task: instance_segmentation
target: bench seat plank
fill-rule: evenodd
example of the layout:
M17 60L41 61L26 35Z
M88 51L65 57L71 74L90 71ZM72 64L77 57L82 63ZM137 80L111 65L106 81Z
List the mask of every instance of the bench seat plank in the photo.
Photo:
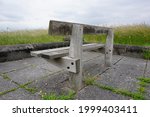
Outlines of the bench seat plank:
M64 47L60 48L50 49L38 51L32 51L31 54L32 56L36 56L41 57L48 59L54 59L62 57L67 56L69 52L69 48L71 47ZM104 44L93 43L91 44L84 44L82 47L84 52L85 51L90 50L94 50L99 48L103 48L104 46Z

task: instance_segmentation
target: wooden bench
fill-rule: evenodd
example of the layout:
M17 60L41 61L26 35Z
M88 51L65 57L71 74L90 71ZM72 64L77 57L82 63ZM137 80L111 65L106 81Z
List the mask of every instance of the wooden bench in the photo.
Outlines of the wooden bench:
M70 80L69 78L70 83L70 87L77 91L81 89L82 87L82 69L83 65L82 60L82 52L88 50L94 50L100 48L105 48L105 65L109 67L109 65L110 67L112 62L113 44L113 32L112 28L102 27L89 25L73 23L57 21L50 21L49 26L49 34L52 35L71 35L70 42L70 47L64 47L60 48L43 50L37 51L32 51L31 54L32 56L36 56L44 58L50 62L70 72ZM106 43L106 44L95 43L89 44L82 44L83 42L83 33L86 34L107 34Z

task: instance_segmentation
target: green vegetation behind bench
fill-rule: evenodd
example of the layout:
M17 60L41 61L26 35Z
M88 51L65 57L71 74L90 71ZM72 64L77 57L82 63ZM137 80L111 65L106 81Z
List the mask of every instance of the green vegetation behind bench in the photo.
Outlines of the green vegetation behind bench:
M0 32L0 45L7 45L22 44L39 43L57 42L62 42L64 37L62 36L49 36L47 30L29 30L25 31L5 32ZM114 40L115 44L126 44L133 45L146 46L150 46L150 26L140 24L142 25L131 25L121 26L115 27L114 33L115 31L114 37L115 35ZM106 36L104 35L86 35L88 34L84 35L84 41L89 42L100 42L105 43Z

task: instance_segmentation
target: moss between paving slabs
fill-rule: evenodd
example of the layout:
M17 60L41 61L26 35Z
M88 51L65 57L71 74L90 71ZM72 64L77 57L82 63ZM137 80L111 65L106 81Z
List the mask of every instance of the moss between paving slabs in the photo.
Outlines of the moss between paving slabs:
M106 90L112 91L112 92L126 96L128 96L136 100L141 100L145 99L144 95L146 91L145 92L145 88L150 82L150 78L138 78L140 87L139 87L137 92L134 93L127 90L115 88L110 86L105 85L96 83L95 80L97 78L92 77L90 78L88 78L84 80L85 84L88 85L93 85L103 89Z
M140 77L142 78L138 78L140 87L138 89L139 92L143 94L147 93L146 92L146 89L145 89L148 85L150 82L150 78L144 78Z
M3 79L10 80L10 79L7 74L3 73L1 74L0 75L1 76L3 77Z
M5 90L7 91L0 92L0 96L8 93L14 91L18 89L19 88L12 88L14 89ZM3 73L1 74L0 75L1 77L2 75L3 79L8 80L12 80L6 75L8 74Z
M107 86L100 84L94 83L94 85L100 88L111 91L117 94L122 94L120 95L128 96L132 98L137 100L138 99L144 99L143 95L142 94L137 92L138 93L133 93L127 90L114 88L109 86Z
M34 94L35 93L38 91L34 86L34 88L30 88L27 86L33 82L29 82L27 83L22 85L21 84L19 88L22 88Z
M32 93L38 92L37 91L37 89L35 88L30 88L26 86L32 83L32 81L30 82L24 83L26 84L21 85L14 81L11 81L14 83L20 86L18 87L21 88L22 88ZM11 79L8 75L4 73L5 74L1 74L2 77L7 80L11 80Z
M149 85L147 84L150 84L150 78L142 78L144 77L138 78L139 82L138 83L140 87L139 87L137 92L134 93L127 90L115 88L110 86L105 85L97 83L94 81L98 78L93 77L89 77L85 79L84 82L87 85L92 85L96 86L105 90L108 90L113 92L117 94L122 94L120 95L128 96L136 100L138 99L140 100L145 99L144 95L146 91L145 92L145 88ZM57 94L53 92L48 94L44 93L41 92L41 95L42 99L47 100L69 100L74 99L75 95L76 95L75 91L71 91L73 90L69 91L66 95L66 93L62 93L61 95L57 95ZM29 82L25 84L21 85L17 84L19 83L13 82L20 86L16 87L18 88L14 88L3 92L0 92L0 96L16 90L19 88L22 88L32 93L38 92L36 88L28 88L28 85L32 83L33 82ZM4 79L10 80L10 78L5 74L1 74L1 77L2 75Z
M0 96L1 96L10 92L17 90L19 88L14 88L9 90L8 90L1 92L0 91Z
M141 82L150 83L150 78L146 78L142 77L137 79L141 81Z
M53 92L48 94L44 93L46 94L42 94L42 99L47 100L70 100L74 99L75 95L76 95L75 91L69 91L68 94L62 93L64 94L58 95L57 94Z
M35 88L30 88L27 86L33 82L28 82L22 85L21 85L16 82L12 81L14 83L19 86L16 88L15 88L1 92L0 91L0 96L6 94L10 92L16 91L17 89L22 88L32 93L38 92L37 91L37 89ZM8 80L12 80L11 79L7 74L3 73L4 74L0 74L0 77L1 75L4 79Z
M37 89L35 88L28 88L27 85L28 85L32 82L27 83L22 85L20 85L16 88L15 88L1 92L0 91L0 96L1 96L8 93L15 91L20 88L22 88L34 94L36 91L37 93Z
M101 84L99 84L95 82L96 78L94 77L89 77L85 79L84 82L87 85L92 85L96 86L105 90L108 90L113 92L117 94L119 94L130 97L136 100L143 100L145 99L144 95L146 91L145 92L145 87L149 85L148 84L150 83L150 78L138 78L139 82L139 86L141 87L139 87L137 92L134 92L134 93L127 90L115 88L113 87ZM44 93L41 93L42 99L47 100L69 100L74 99L74 98L76 94L74 91L70 91L68 94L64 94L58 95L57 94L53 92L48 94Z

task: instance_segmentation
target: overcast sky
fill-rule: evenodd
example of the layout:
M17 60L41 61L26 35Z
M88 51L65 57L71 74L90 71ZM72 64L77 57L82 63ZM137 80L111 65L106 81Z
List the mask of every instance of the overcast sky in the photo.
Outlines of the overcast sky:
M69 21L83 23L98 25L108 25L129 24L134 24L145 23L150 24L150 0L0 0L0 28L13 30L15 28L19 28L17 29L24 28L26 29L31 28L47 28L49 20L56 20Z

